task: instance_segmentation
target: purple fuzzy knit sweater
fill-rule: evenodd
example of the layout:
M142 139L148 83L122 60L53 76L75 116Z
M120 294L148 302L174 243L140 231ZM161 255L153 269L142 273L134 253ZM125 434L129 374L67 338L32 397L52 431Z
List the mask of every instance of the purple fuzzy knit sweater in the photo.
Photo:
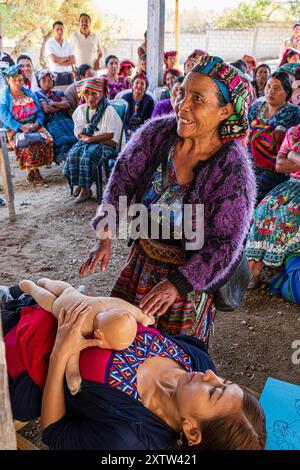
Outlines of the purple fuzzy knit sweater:
M242 144L235 140L224 145L222 149L207 161L200 162L195 170L195 178L192 186L183 202L191 204L204 204L204 245L200 250L187 252L187 259L184 265L169 273L168 279L177 287L180 294L184 295L192 290L211 291L223 282L243 250L243 243L248 232L253 214L256 192L255 178L250 161ZM138 130L119 156L104 193L103 203L114 205L118 217L118 197L126 194L129 205L132 201L140 202L153 174L162 160L166 158L169 150L178 137L176 131L176 118L172 116L165 116L148 122ZM92 227L96 230L97 224L104 216L101 206L92 222Z

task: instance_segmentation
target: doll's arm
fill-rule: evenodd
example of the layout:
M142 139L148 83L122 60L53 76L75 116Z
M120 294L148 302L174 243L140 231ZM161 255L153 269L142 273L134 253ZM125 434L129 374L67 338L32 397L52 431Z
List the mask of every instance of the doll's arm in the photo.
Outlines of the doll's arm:
M80 375L79 362L80 357L80 353L76 353L71 356L70 357L67 362L65 371L66 381L71 394L76 395L80 390L82 379Z

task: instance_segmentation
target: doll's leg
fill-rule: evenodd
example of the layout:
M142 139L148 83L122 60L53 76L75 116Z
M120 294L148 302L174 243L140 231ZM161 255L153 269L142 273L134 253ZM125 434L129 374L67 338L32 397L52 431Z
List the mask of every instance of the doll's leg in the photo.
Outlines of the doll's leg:
M40 278L37 284L41 287L45 289L53 294L57 297L59 297L66 288L71 287L73 287L68 283L63 281L51 280L47 278Z
M52 307L53 303L57 298L54 294L43 288L39 286L33 282L29 280L24 280L19 283L19 286L22 291L27 293L31 295L42 308L49 312L52 312Z
M76 395L80 390L82 379L80 375L79 365L80 353L76 353L76 354L71 355L67 362L65 371L66 381L71 394Z

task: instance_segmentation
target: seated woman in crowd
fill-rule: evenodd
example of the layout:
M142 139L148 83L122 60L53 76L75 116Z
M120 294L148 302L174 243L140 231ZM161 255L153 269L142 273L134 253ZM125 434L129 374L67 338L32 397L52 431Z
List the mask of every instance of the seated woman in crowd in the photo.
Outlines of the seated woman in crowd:
M133 70L135 67L135 66L134 62L133 62L128 59L124 60L120 63L120 76L124 76L125 77L131 82L132 80L132 76Z
M126 142L128 142L131 137L138 128L147 120L151 117L154 107L154 101L151 96L146 94L146 91L148 87L148 81L146 75L142 73L138 73L132 80L132 91L124 94L122 98L128 103L128 109L126 115L125 122L125 126Z
M68 87L64 92L65 95L70 105L71 109L71 114L73 113L79 104L83 104L83 100L82 102L79 102L83 99L79 99L76 86L76 82L75 82L68 86ZM92 67L87 64L83 64L78 67L76 74L77 76L77 81L80 81L86 78L90 78L94 76L94 71Z
M289 103L292 93L291 81L289 75L285 72L275 72L270 77L267 82L265 89L265 97L259 99L254 102L250 110L249 117L250 124L249 141L249 150L254 160L257 185L257 204L267 195L267 193L288 178L286 175L281 174L276 171L276 158L286 132L291 127L300 123L300 108L293 104Z
M279 67L287 63L299 63L300 61L300 51L297 50L292 48L287 48L284 53L279 65Z
M14 300L6 301L2 312L10 387L11 404L14 418L25 421L40 416L44 442L53 450L171 450L234 449L263 450L266 442L266 429L264 413L257 399L245 389L216 375L214 365L202 342L194 338L185 336L167 337L152 328L138 324L134 343L122 351L101 348L98 338L87 339L82 336L82 328L87 308L85 304L75 305L65 312L61 311L57 324L52 315L36 306L28 296L23 300L28 306L21 311L21 318L11 310ZM80 373L83 379L80 394L72 396L64 381L64 374L67 362L74 353L80 353ZM41 350L35 339L35 334L40 328L45 336L43 363L48 373L43 389L36 384L36 368L42 368L36 360L35 349ZM28 322L33 308L40 321L33 326ZM17 298L21 295L15 287L13 296ZM23 322L27 319L26 329Z
M84 96L85 104L79 106L74 112L73 117L75 128L74 132L79 142L72 147L68 154L64 170L64 174L69 180L71 187L77 186L73 196L78 196L75 202L80 203L88 199L92 196L92 192L91 187L94 181L96 170L100 163L105 160L116 156L116 147L120 140L122 128L122 121L113 107L108 104L107 95L107 80L105 77L93 78L83 80L77 83L77 88L79 97Z
M54 159L57 164L66 159L67 154L70 149L77 141L76 137L74 135L74 124L72 118L67 114L71 107L63 92L58 90L52 90L55 83L55 76L48 70L41 70L38 75L38 83L41 89L36 95L46 116L45 127L52 136L54 144Z
M271 70L268 64L262 63L255 70L253 74L253 79L252 84L255 94L255 98L257 98L261 97L265 95L265 87L270 75L271 75Z
M20 64L24 73L23 78L24 76L24 86L29 89L33 92L35 92L39 90L39 88L36 76L34 72L32 61L30 57L26 55L20 55L17 59L17 64Z
M152 115L152 117L156 117L168 114L174 112L176 98L179 91L180 86L182 83L185 77L181 76L177 78L176 79L172 88L170 98L158 101L155 105Z
M287 63L283 65L276 71L283 71L288 73L291 79L292 83L292 95L290 99L290 102L294 104L299 106L300 104L300 63Z
M180 76L181 76L181 72L177 69L173 68L174 69L166 69L164 72L164 83L168 89L164 92L163 92L160 99L162 100L165 99L170 98L171 91L176 79Z
M164 60L165 68L168 69L174 69L177 61L177 51L168 51L164 53Z
M189 71L193 69L193 68L196 64L196 60L190 57L184 62L184 76L186 76Z
M248 76L252 81L253 79L254 72L257 67L257 62L256 58L252 55L248 54L245 54L242 58L242 59L246 64L247 68L246 72Z
M138 73L144 73L146 76L147 72L147 56L148 55L144 54L143 55L139 57L138 64Z
M8 128L7 138L9 143L15 151L17 159L20 169L27 171L27 179L30 183L35 182L39 183L43 180L38 168L45 165L49 165L53 160L54 153L52 137L43 126L45 118L38 99L30 90L24 87L22 65L8 67L3 73L6 79L7 85L1 92L0 103L0 119L4 128ZM26 140L26 133L28 136Z
M105 64L107 68L107 73L103 77L107 78L108 82L108 98L113 99L121 91L126 89L130 89L131 87L129 80L124 76L120 75L120 63L118 58L114 55L108 55L105 60Z
M250 270L252 274L252 281L250 287L254 287L260 284L262 271L265 266L276 267L282 267L287 257L291 255L300 253L300 125L289 129L278 153L276 163L276 172L290 175L290 179L273 189L261 202L255 210L255 215L253 224L247 240L246 253L249 263ZM298 299L300 295L300 285L295 284L290 286L297 291Z

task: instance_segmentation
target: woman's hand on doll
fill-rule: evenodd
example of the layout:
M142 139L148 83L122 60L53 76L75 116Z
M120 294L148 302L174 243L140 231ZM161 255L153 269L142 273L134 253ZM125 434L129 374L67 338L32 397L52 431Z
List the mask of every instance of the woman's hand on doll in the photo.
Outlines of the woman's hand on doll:
M107 238L102 240L97 240L94 246L90 251L86 259L84 260L79 269L79 276L84 277L89 273L94 274L97 264L99 264L101 272L105 270L109 262L111 255L111 239Z
M72 355L88 347L100 346L99 340L95 339L87 339L83 337L81 333L86 314L90 313L92 307L85 301L81 302L76 302L66 313L63 308L60 312L58 319L58 326L55 343L52 352L52 356L58 357L61 360L67 361Z
M140 303L139 306L143 311L147 315L151 317L155 315L162 316L171 307L176 299L180 295L177 289L169 280L164 280L152 288L152 290L147 294L145 296Z

